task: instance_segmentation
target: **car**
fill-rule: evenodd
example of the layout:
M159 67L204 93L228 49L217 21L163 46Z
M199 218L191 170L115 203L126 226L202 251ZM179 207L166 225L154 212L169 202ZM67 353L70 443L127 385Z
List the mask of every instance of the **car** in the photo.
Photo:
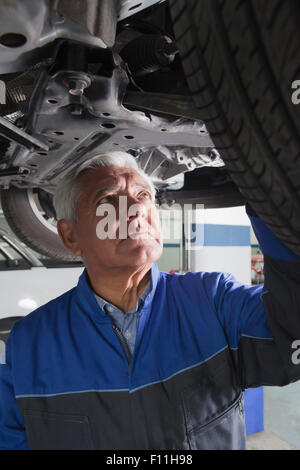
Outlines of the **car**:
M66 250L57 233L53 194L58 183L76 166L97 154L112 150L124 150L134 155L145 172L151 176L158 188L157 203L170 206L174 203L202 203L208 208L242 205L247 199L254 210L287 246L300 256L300 117L297 97L299 77L298 54L300 39L298 24L300 5L294 1L276 2L270 0L98 0L17 0L0 4L0 137L0 172L1 202L4 214L13 232L30 247L46 256L62 260L76 260L73 254Z
M0 212L0 277L1 295L0 318L0 331L7 331L6 327L1 330L2 326L7 324L13 319L22 317L54 298L62 294L66 291L76 286L79 277L84 268L82 261L62 261L49 258L40 255L30 249L13 235L5 226L5 219Z

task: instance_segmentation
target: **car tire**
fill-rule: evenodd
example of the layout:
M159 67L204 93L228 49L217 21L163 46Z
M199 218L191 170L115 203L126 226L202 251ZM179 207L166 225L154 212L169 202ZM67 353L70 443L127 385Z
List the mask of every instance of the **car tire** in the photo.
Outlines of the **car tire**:
M32 195L32 190L15 188L6 189L1 191L1 203L4 215L10 227L17 237L25 243L30 248L48 257L63 261L78 261L82 259L75 256L65 248L57 232L56 228L51 226L43 216L39 208L34 206Z
M299 60L300 34L299 28L300 6L296 0L220 0L169 0L174 33L187 82L195 103L199 110L199 117L204 121L232 179L256 212L276 235L296 254L300 256L300 107L292 102L293 82L300 78Z

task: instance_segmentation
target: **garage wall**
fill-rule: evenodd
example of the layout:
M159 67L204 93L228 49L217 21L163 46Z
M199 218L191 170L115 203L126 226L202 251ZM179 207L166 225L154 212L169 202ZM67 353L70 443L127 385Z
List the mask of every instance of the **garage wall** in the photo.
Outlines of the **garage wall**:
M236 208L213 209L203 211L203 223L198 225L199 236L196 237L195 244L199 247L193 253L191 260L191 271L215 271L230 272L235 276L237 280L245 284L251 284L251 257L250 234L250 222L245 212L244 207L234 207Z
M251 284L251 256L250 233L250 222L245 212L244 207L237 207L233 208L213 209L199 210L197 216L193 221L191 238L190 267L190 271L219 271L232 273L238 281L247 284ZM158 263L160 269L167 272L180 269L180 241L182 230L182 219L181 212L177 211L173 211L169 214L165 211L160 211L161 220L163 231L164 247L163 254Z

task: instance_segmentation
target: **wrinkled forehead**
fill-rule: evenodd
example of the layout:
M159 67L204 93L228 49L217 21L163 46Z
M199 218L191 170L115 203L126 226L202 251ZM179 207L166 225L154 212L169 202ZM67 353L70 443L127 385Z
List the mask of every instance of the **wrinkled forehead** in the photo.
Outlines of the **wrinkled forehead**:
M88 198L93 195L96 191L107 188L117 186L126 187L128 183L133 186L143 187L150 189L147 182L134 168L128 167L120 167L110 166L108 167L100 167L86 170L79 178L82 193Z

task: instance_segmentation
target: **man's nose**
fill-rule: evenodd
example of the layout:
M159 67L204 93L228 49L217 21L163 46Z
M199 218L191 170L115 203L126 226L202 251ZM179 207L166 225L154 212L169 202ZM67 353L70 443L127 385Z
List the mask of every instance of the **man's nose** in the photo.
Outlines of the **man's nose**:
M133 198L129 196L127 200L127 210L128 220L132 220L139 217L145 217L146 213L146 211L144 205L142 202L138 202Z

